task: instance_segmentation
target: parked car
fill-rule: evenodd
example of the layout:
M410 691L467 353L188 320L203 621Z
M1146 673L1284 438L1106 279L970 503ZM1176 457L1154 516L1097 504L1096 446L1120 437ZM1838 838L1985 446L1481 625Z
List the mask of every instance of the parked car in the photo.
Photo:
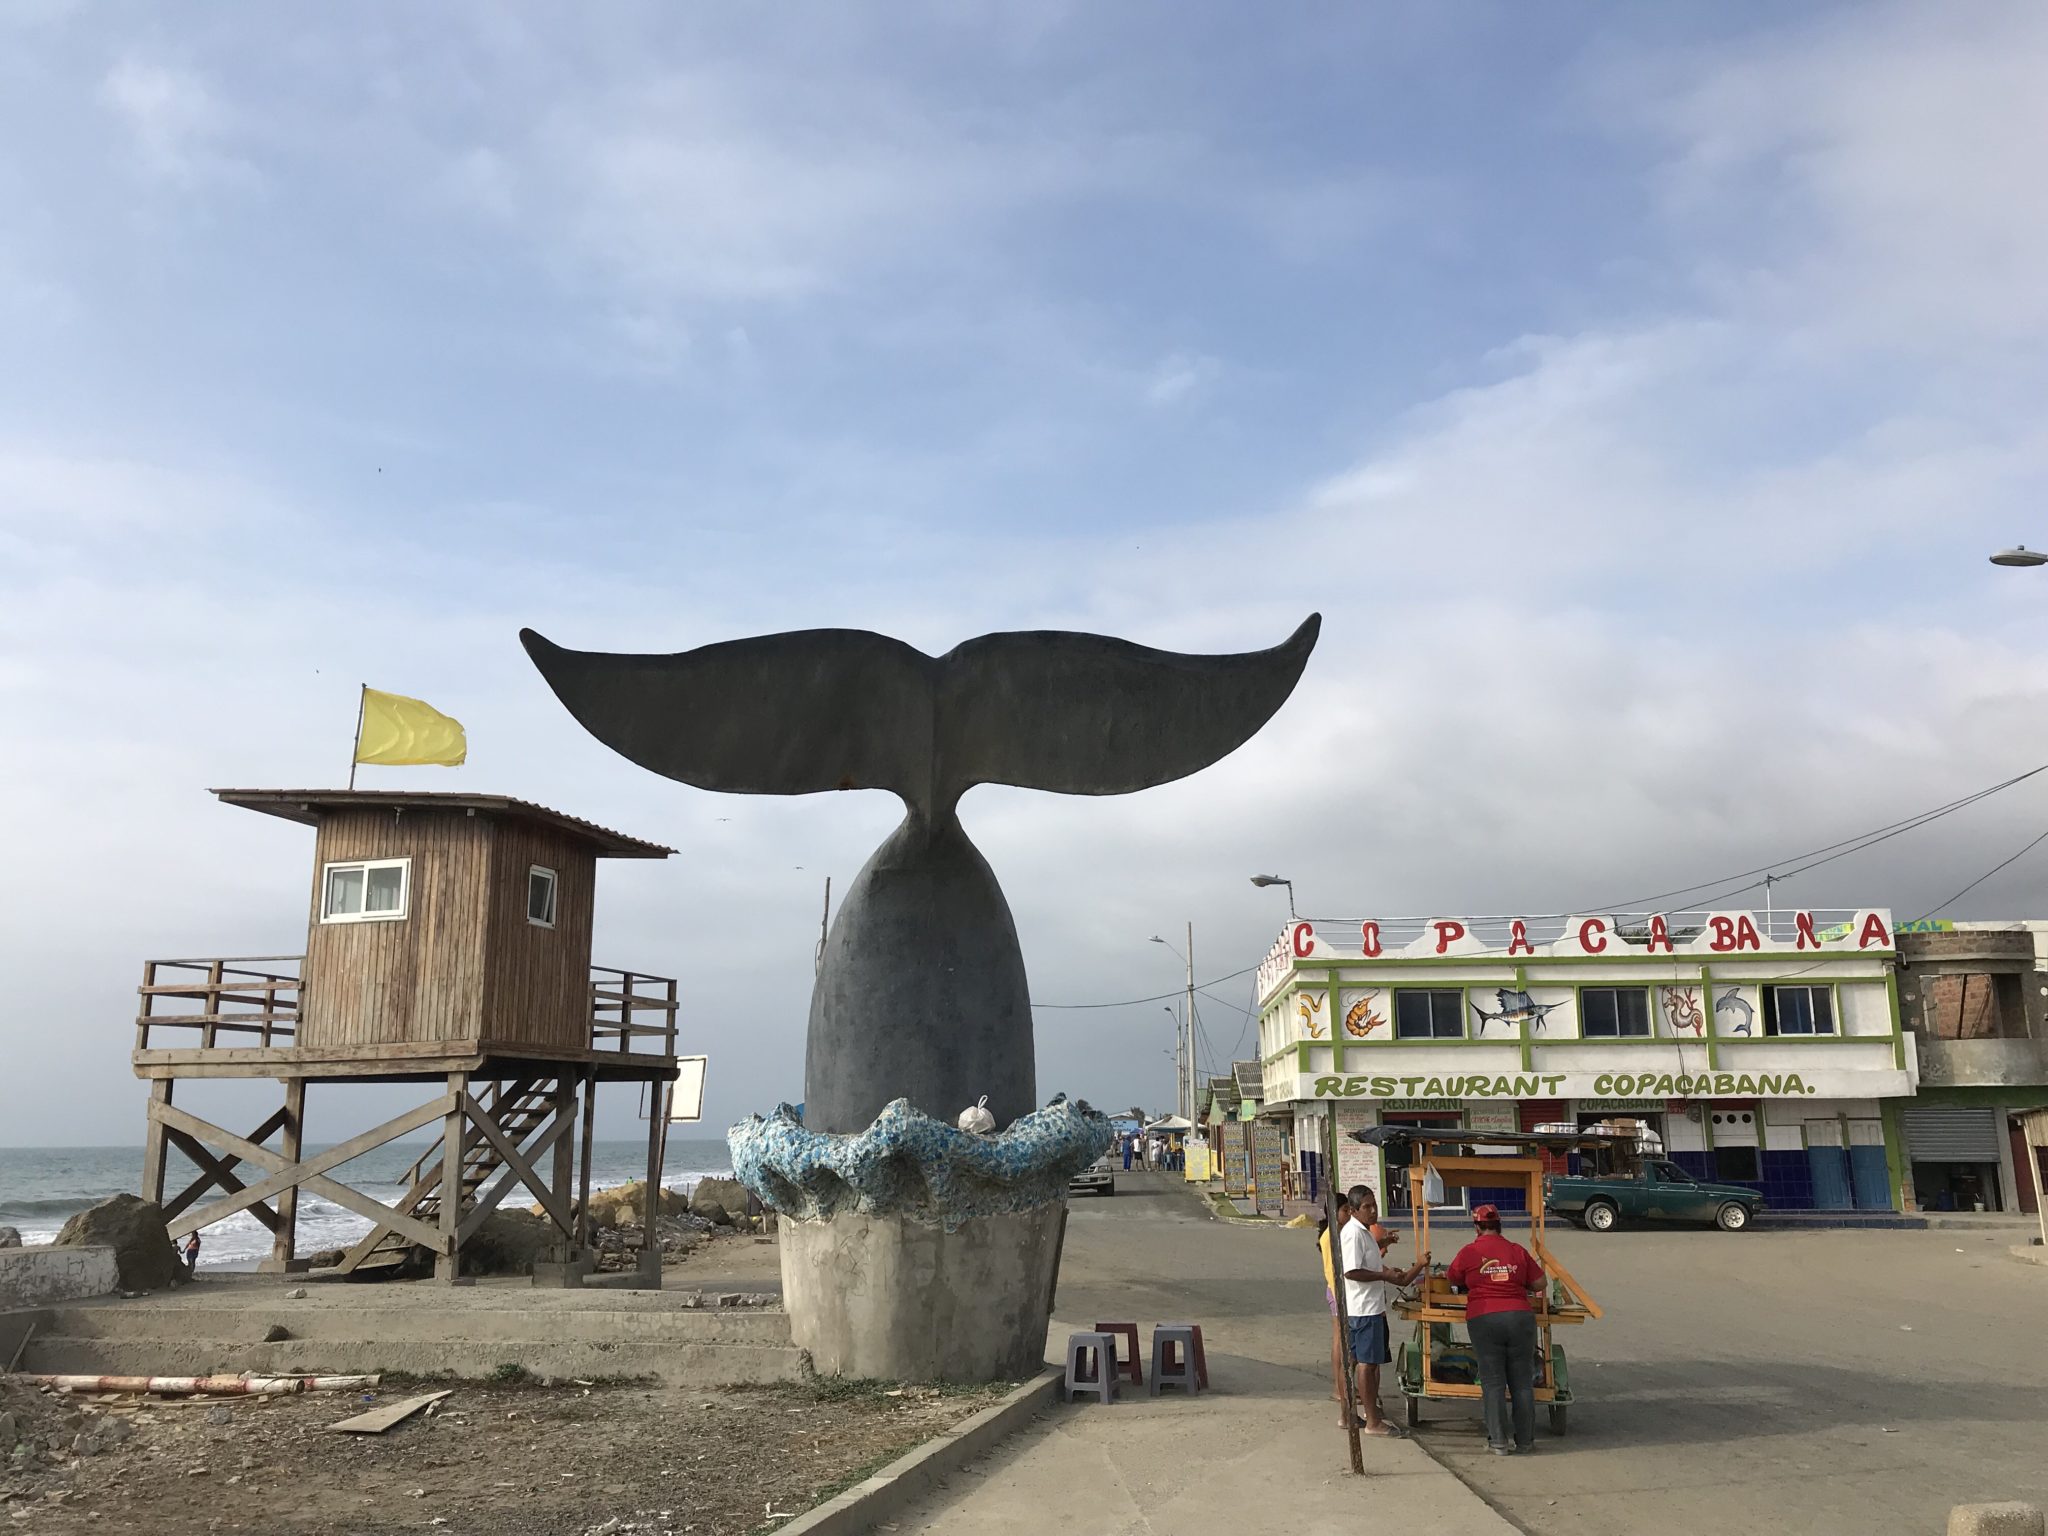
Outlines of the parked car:
M1728 1231L1742 1231L1765 1206L1761 1194L1741 1186L1700 1182L1667 1159L1644 1159L1633 1176L1555 1176L1545 1181L1545 1209L1594 1231L1610 1231L1623 1219L1711 1222Z
M1068 1188L1070 1194L1094 1192L1106 1195L1114 1195L1114 1164L1109 1154L1104 1154L1087 1168L1071 1178Z

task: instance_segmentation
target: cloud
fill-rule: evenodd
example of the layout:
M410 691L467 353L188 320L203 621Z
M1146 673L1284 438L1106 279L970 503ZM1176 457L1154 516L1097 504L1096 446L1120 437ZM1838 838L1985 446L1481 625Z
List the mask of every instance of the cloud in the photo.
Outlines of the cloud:
M141 168L152 178L185 185L204 180L245 178L254 174L248 162L224 153L219 146L230 124L230 114L197 73L162 62L129 55L114 63L101 82L99 99L124 125Z
M1155 407L1172 407L1203 393L1221 374L1221 365L1217 359L1205 355L1174 352L1163 358L1154 366L1146 382L1144 393L1146 401Z

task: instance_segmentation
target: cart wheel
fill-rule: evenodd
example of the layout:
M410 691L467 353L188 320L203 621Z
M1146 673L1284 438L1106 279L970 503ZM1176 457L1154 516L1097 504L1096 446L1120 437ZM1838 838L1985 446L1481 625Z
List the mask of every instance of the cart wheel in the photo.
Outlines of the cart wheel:
M1420 1396L1405 1396L1405 1421L1408 1428L1418 1428L1422 1423L1421 1400Z
M1553 1402L1548 1408L1549 1429L1553 1435L1562 1436L1567 1433L1568 1415L1568 1405Z

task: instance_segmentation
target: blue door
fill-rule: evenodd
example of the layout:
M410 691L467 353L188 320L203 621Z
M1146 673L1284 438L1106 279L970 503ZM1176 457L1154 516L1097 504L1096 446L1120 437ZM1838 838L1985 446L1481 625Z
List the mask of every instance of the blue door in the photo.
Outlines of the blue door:
M1849 1155L1840 1146L1809 1146L1807 1153L1815 1208L1823 1210L1848 1210L1854 1206Z
M1851 1181L1855 1208L1861 1210L1885 1211L1891 1209L1890 1183L1885 1148L1881 1145L1855 1145L1849 1149Z

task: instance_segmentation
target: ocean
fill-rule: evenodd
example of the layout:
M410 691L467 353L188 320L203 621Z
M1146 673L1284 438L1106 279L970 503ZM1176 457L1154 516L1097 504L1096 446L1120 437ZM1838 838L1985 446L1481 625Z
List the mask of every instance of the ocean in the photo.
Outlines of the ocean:
M66 1219L112 1194L139 1191L143 1153L139 1147L0 1148L0 1225L18 1228L26 1244L54 1239ZM388 1205L404 1192L399 1178L432 1144L424 1139L391 1142L335 1169L330 1176ZM202 1231L201 1268L246 1269L270 1253L270 1232L248 1212L239 1212ZM370 1230L369 1220L303 1189L299 1198L298 1250L303 1253L350 1245ZM662 1179L664 1186L686 1192L706 1176L730 1176L733 1167L723 1139L670 1139ZM591 1188L607 1188L645 1177L645 1142L600 1140L593 1143ZM198 1171L173 1149L166 1177L166 1194L182 1189ZM521 1190L506 1195L506 1208L520 1208L532 1202ZM221 1198L216 1189L202 1200ZM308 1144L309 1156L321 1149Z

